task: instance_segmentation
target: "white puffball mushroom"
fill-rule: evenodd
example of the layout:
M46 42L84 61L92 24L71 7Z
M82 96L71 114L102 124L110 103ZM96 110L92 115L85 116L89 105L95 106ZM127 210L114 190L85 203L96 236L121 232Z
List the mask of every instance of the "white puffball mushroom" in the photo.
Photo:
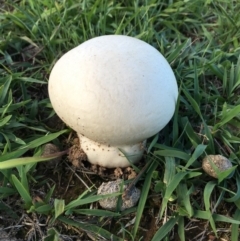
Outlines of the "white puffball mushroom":
M59 117L68 125L78 133L81 147L91 163L110 168L119 167L125 167L130 165L129 161L135 163L141 159L147 138L156 134L167 124L174 114L178 93L177 83L173 72L167 61L155 48L141 40L132 37L117 35L108 35L91 39L79 45L62 56L56 63L51 72L49 82L49 94L52 105Z
M232 168L232 164L230 160L225 157L221 155L208 155L203 159L202 163L202 167L205 172L209 175L215 178L218 178L218 176L215 170L213 165L215 165L219 172L222 172L227 170L231 168Z

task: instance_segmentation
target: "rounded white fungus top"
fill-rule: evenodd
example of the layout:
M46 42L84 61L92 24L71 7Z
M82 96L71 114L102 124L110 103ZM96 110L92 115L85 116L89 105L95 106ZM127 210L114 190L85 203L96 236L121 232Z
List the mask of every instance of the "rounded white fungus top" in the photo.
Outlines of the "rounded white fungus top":
M160 131L169 121L173 115L177 98L178 92L175 76L170 66L163 56L154 48L148 44L138 39L131 37L116 35L108 35L91 39L85 42L63 55L57 62L51 72L49 83L49 94L53 107L60 118L74 130L90 139L103 144L110 145L131 145L142 141Z

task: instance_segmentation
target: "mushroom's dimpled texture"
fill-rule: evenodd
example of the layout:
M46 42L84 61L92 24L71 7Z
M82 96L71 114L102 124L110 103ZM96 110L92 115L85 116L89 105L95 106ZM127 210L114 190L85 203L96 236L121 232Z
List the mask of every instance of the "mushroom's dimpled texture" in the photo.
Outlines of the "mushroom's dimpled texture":
M175 77L171 68L163 56L154 48L148 44L135 38L117 35L109 35L94 38L85 42L63 55L55 65L51 73L49 83L49 94L53 107L62 120L76 131L97 142L104 144L119 145L124 144L134 144L154 135L164 127L169 121L174 113L178 92Z

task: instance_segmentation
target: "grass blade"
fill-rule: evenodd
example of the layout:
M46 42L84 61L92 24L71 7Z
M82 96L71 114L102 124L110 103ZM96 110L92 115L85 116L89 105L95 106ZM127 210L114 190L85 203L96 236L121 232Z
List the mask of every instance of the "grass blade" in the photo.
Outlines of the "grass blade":
M41 137L35 140L30 142L27 144L23 146L19 149L8 153L1 156L0 157L0 162L1 162L15 158L16 158L22 155L28 151L30 149L32 149L40 146L55 139L59 136L65 133L69 132L69 130L63 130L56 133L50 134L46 136Z
M239 239L238 240L239 234L239 224L232 224L231 231L231 237L232 241L238 241ZM236 220L240 220L240 209L237 209L235 213L234 214L233 218Z
M178 224L178 234L181 241L185 241L186 240L185 237L184 222L184 217L179 217Z
M139 226L142 215L146 202L151 183L153 173L157 167L158 165L158 163L154 161L153 162L149 169L148 170L147 174L145 178L144 184L142 190L141 195L137 209L135 222L134 224L133 235L134 239L135 239Z
M64 211L65 207L65 200L63 200L56 199L55 198L54 203L55 216L54 216L56 220L57 218L57 217L61 215Z
M55 158L64 155L62 154L66 154L66 152L60 152L56 154L52 154L47 157L42 156L26 157L13 159L6 161L0 162L0 170L12 168L24 165L35 163L39 162L48 161Z
M86 223L80 222L66 218L66 217L61 216L57 218L59 219L58 220L68 225L76 227L81 229L87 232L89 232L93 234L104 238L108 240L121 241L123 240L112 234L106 230L102 228L97 226L90 223Z
M167 204L173 192L177 187L179 184L188 173L189 172L180 172L176 174L168 185L167 185L165 193L163 197L162 206L161 204L160 219L162 216L164 211L167 206Z
M175 159L171 157L165 157L165 167L164 178L163 182L167 185L169 184L174 177L175 176L176 168Z
M167 157L172 157L179 158L183 160L187 160L186 161L188 160L190 156L182 151L170 150L161 150L157 151L154 151L154 155L157 155Z
M166 235L170 232L178 221L179 219L179 217L173 217L175 218L170 218L156 233L152 239L151 241L159 241L163 240Z
M22 184L17 178L15 175L11 175L12 179L13 182L21 197L23 198L25 206L29 209L32 204L32 199L29 193Z
M65 211L67 211L68 210L76 207L79 206L86 204L92 203L106 198L115 197L120 195L122 193L116 192L118 193L114 193L103 195L95 195L85 198L79 198L70 202L70 203L65 206Z
M188 161L186 165L185 166L186 169L192 165L197 159L199 157L203 154L207 146L205 145L199 144L201 145L199 145L196 147L194 152L191 157Z
M107 217L113 217L122 216L118 213L115 213L110 211L97 209L74 209L73 212L78 214L89 215L104 217L104 216Z
M215 181L212 181L208 182L204 189L204 201L206 212L207 210L210 214L211 213L210 208L210 197L213 190L216 185L216 182ZM210 224L216 236L217 236L217 232L215 223L213 218L212 215L211 215L209 219Z

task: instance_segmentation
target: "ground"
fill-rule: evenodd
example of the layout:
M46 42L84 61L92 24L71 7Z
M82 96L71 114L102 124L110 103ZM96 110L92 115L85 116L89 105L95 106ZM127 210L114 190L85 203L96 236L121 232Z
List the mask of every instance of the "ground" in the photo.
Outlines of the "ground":
M240 207L240 177L239 173L240 157L239 145L240 141L240 107L239 103L240 75L240 2L233 0L159 1L155 0L133 1L42 1L0 0L0 225L1 235L8 235L19 240L129 240L159 241L164 240L208 240L239 241ZM148 140L144 157L135 167L111 170L89 164L85 155L79 147L75 132L63 123L55 114L48 97L47 84L52 67L64 53L87 40L105 34L121 34L136 37L150 44L163 54L173 69L179 88L179 97L173 118L161 132ZM138 205L130 210L122 211L108 212L99 206L98 202L102 197L96 191L102 182L123 178L130 182L140 171L144 170L136 185L142 192ZM202 161L205 156L218 154L226 156L236 170L230 178L222 174L216 179L206 174L202 168ZM57 154L53 151L43 154L43 149L47 142L57 146ZM47 162L41 162L55 153L55 159Z

